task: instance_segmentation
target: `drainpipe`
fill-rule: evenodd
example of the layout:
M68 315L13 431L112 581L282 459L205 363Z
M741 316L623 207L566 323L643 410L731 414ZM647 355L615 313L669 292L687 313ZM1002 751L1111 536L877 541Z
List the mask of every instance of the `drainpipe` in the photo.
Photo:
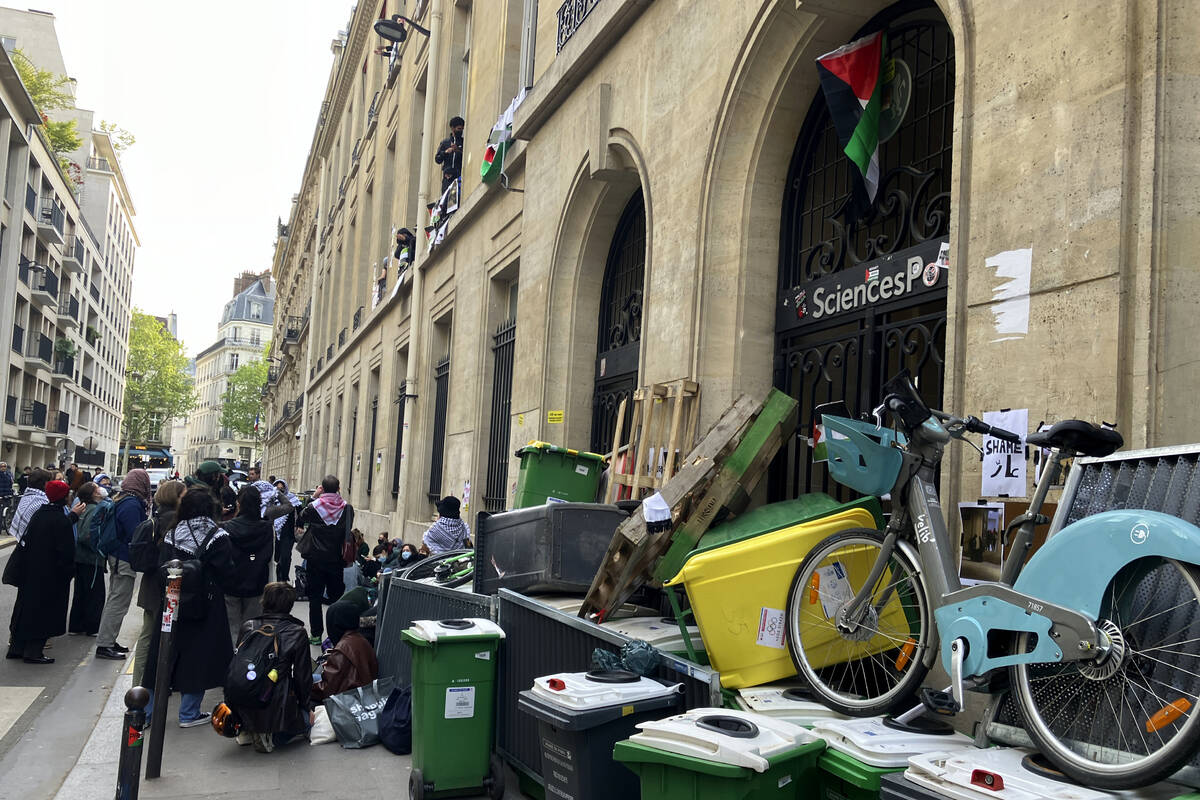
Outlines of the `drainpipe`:
M423 116L423 131L418 192L416 234L422 229L421 220L430 199L434 142L437 135L436 101L440 94L441 39L443 18L444 0L433 0L430 11L428 69L426 79L426 101ZM406 376L407 393L419 395L418 370L420 364L426 323L423 306L423 270L430 253L430 239L423 247L418 240L417 257L414 261L411 294L410 332ZM401 465L399 513L401 523L409 518L410 500L409 494L412 458L405 458ZM407 434L404 438L405 450L411 451L417 429L416 422L420 396L404 403Z

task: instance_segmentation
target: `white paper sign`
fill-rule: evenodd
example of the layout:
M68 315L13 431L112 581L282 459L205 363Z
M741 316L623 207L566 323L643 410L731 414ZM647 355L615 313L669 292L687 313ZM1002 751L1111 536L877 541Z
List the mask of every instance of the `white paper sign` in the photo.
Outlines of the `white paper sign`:
M984 412L983 419L986 424L1018 434L1023 440L1019 445L984 435L982 446L984 453L983 459L981 497L1004 497L1023 498L1027 496L1027 469L1023 442L1028 430L1028 409L1012 409L1007 411Z
M471 686L465 687L450 687L446 688L444 719L453 719L472 718L474 714L475 702L475 687Z
M844 568L840 562L834 562L834 564L816 569L817 583L815 588L819 596L824 615L828 618L832 619L845 603L852 599L854 595Z
M761 607L756 644L777 649L784 649L784 635L785 627L783 610Z
M1032 259L1032 247L1002 252L985 260L985 266L995 270L995 279L992 310L997 337L992 342L1023 338L1028 332L1030 313L1030 294Z

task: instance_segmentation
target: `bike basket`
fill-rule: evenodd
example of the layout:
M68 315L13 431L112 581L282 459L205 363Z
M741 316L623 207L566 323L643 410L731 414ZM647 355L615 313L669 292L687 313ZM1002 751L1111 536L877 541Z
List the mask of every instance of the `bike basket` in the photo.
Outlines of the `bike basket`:
M883 495L889 493L895 484L903 463L902 451L895 446L907 443L904 435L891 429L877 427L873 424L835 416L823 415L828 470L835 481L866 495Z

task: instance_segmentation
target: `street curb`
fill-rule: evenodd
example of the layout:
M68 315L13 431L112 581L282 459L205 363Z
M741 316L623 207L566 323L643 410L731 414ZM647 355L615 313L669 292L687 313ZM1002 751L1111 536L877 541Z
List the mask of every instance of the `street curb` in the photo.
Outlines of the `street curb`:
M10 547L14 546L17 541L15 537L7 536L2 540L0 540L0 550Z

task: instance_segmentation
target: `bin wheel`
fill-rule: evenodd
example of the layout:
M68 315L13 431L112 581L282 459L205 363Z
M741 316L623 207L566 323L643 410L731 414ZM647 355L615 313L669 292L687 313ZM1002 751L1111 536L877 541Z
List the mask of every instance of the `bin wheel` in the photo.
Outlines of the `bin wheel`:
M414 768L410 771L409 790L410 800L425 800L426 797L433 792L433 788L432 784L424 782L422 773L420 769Z
M489 758L489 773L484 783L484 787L487 795L491 800L502 800L505 794L505 777L503 765L499 757L494 754Z

